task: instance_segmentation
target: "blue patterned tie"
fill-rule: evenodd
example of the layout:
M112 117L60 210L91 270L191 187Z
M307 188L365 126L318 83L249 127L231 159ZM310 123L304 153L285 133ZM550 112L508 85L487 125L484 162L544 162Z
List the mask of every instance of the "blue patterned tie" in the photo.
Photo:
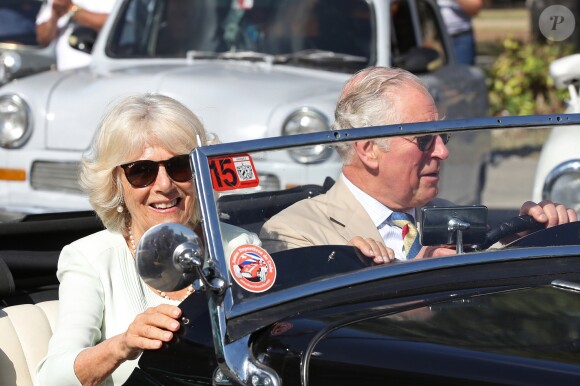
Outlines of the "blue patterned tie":
M412 259L417 255L421 248L421 246L415 222L413 217L407 213L397 212L393 212L391 215L391 220L394 225L402 229L402 236L404 245L404 249L407 257L407 259Z

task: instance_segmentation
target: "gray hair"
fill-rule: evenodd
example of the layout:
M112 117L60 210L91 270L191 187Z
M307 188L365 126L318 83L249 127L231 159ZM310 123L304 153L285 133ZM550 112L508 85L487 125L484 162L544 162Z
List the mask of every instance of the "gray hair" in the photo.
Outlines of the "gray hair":
M399 68L383 67L370 67L359 71L344 85L335 110L335 120L332 126L334 130L385 125L400 123L401 119L400 113L393 108L394 104L398 100L401 89L405 87L413 87L429 95L429 91L418 77L407 71ZM352 162L354 155L354 150L351 143L341 143L336 146L338 152L346 165ZM383 151L388 150L388 138L374 141Z
M195 114L185 106L173 98L157 94L145 93L125 97L108 109L99 125L90 149L82 158L79 184L87 194L92 206L106 228L126 235L126 225L130 215L125 211L119 213L116 208L124 203L122 187L118 165L128 162L140 154L147 145L156 144L176 154L187 154L198 145L197 141L198 135L203 144L207 144L206 134L203 125ZM197 224L199 217L197 200L194 201L194 209L190 223ZM212 136L216 142L218 137Z

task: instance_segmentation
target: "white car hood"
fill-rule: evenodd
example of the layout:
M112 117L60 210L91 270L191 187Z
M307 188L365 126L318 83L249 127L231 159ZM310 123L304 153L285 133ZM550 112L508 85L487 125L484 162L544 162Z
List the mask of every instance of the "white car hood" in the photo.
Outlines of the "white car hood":
M313 70L296 69L291 67L241 62L203 61L188 66L162 65L134 67L98 74L88 68L63 78L55 88L48 103L46 146L51 149L70 150L85 150L89 145L99 121L109 104L120 97L141 92L154 92L168 95L182 102L198 115L208 131L217 133L223 142L235 141L280 135L280 127L269 128L268 123L274 111L280 108L296 109L302 106L316 94L319 100L336 99L348 74L330 74ZM333 112L323 111L329 115Z

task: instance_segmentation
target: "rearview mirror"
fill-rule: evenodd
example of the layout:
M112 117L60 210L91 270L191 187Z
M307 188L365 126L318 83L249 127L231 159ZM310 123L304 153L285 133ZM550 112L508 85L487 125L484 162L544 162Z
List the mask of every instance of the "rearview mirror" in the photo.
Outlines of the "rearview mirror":
M420 236L421 244L425 246L448 245L457 245L457 253L463 252L463 245L467 244L472 245L480 244L486 240L487 222L487 206L457 206L455 207L427 207L421 209Z

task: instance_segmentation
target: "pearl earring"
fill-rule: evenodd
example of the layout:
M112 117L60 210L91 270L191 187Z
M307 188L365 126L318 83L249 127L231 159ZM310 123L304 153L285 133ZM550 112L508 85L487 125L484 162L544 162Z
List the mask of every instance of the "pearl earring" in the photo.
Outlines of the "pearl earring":
M116 209L118 213L123 213L124 209L125 208L121 205L118 205Z

